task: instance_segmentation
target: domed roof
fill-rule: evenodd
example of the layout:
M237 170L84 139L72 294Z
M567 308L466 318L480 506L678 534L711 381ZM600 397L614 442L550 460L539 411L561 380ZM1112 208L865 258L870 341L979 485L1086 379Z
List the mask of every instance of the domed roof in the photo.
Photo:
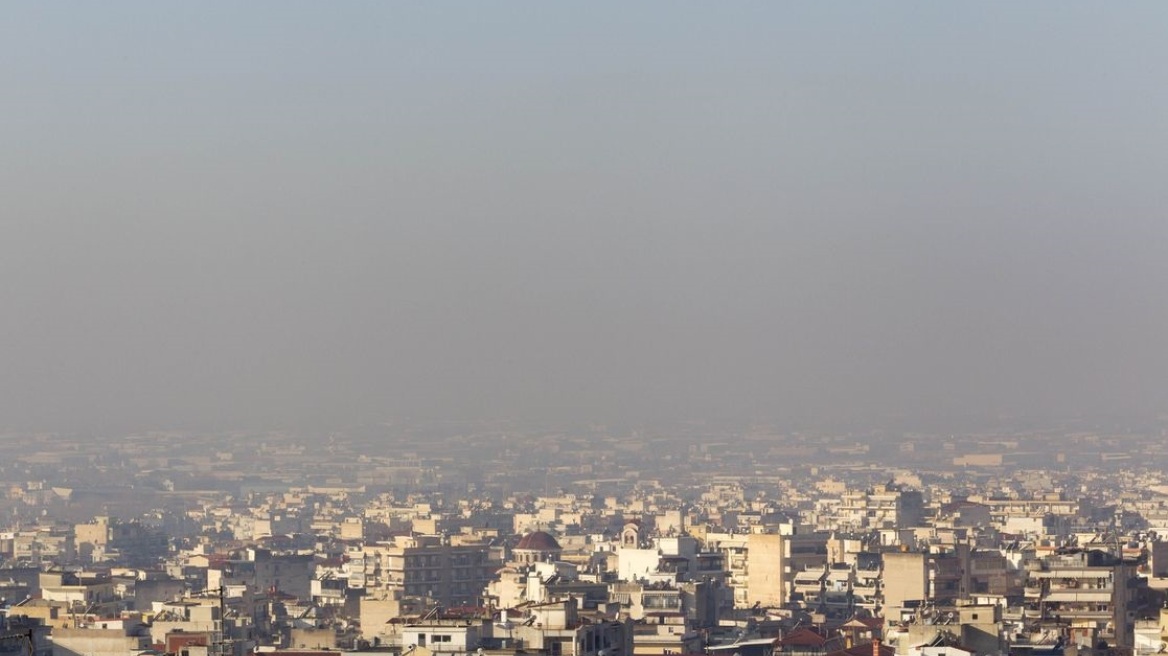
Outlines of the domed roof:
M562 551L561 547L554 537L548 533L541 531L536 531L524 536L515 547L516 550L543 551Z

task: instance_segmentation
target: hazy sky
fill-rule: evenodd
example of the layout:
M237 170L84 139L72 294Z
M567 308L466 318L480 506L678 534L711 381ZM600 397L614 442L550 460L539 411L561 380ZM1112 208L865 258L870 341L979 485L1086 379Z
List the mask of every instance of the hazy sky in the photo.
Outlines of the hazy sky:
M625 422L713 419L815 422L952 419L954 424L996 417L1148 416L1168 409L1168 6L1164 2L510 3L280 2L31 2L6 5L0 33L0 428L61 430L347 424L399 417Z

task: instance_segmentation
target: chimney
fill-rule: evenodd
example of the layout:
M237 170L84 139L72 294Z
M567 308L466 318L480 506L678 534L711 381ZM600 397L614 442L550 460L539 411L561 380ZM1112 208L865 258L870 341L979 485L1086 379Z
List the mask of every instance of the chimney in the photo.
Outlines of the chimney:
M881 644L879 638L872 638L872 656L880 656L880 648Z

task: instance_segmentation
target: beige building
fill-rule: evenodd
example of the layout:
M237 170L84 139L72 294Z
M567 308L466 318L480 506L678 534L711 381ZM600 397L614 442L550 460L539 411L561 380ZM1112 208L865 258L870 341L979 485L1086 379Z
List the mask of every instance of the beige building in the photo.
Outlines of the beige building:
M863 491L847 492L841 496L841 502L836 511L840 528L859 529L906 528L915 527L923 521L924 505L922 495L919 491L906 489L901 486L888 484Z
M884 643L894 646L898 656L918 655L930 656L929 648L940 648L940 652L933 652L934 656L941 654L956 656L967 654L982 656L996 656L1008 651L1002 632L1001 607L989 605L965 605L948 607L928 607L920 610L912 623L893 623L885 628ZM963 646L965 650L955 649L954 644Z
M362 638L371 642L386 643L400 638L401 623L391 623L391 620L410 615L420 615L422 610L417 600L402 600L400 591L384 592L379 596L360 596L359 601L359 619Z
M928 594L928 579L926 554L918 552L891 552L883 554L882 589L884 604L884 617L899 620L903 610L911 605L907 602L924 601Z
M634 653L632 621L583 621L575 602L569 599L532 606L527 609L530 621L524 621L515 626L510 635L526 651L540 652L549 656L600 656L604 654L628 655Z
M779 607L790 601L796 575L809 569L822 568L827 564L827 534L794 530L787 534L774 533L770 534L758 533L748 535L746 547L746 593L744 601L746 606Z
M1054 554L1027 564L1025 591L1025 617L1044 623L1052 622L1069 628L1073 644L1093 645L1101 639L1118 648L1126 648L1132 646L1135 615L1135 590L1132 582L1137 580L1135 562L1121 560L1103 551L1083 550Z
M479 605L483 591L502 563L494 559L487 543L477 542L455 545L442 536L431 535L427 536L398 536L393 541L367 546L363 549L366 587L388 591L397 590L405 597L419 598L448 607L462 605Z
M902 614L924 603L942 606L952 606L966 597L970 588L970 549L968 545L960 544L945 550L925 552L913 551L888 552L883 554L883 592L885 617L899 620Z
M123 656L150 648L150 639L145 636L129 636L121 629L79 628L54 628L52 635L52 656Z

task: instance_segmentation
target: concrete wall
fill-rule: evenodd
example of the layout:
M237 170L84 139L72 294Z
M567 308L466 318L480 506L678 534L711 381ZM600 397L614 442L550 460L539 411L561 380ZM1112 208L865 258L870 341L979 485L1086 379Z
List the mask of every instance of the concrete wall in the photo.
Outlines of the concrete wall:
M56 628L53 632L53 656L123 656L148 647L148 640L144 637L127 636L121 629L90 629Z
M783 583L783 564L782 552L784 536L773 534L750 534L747 539L747 587L746 602L750 605L759 604L765 607L775 607L783 605L787 600L784 596Z
M904 602L911 600L924 600L927 596L927 584L926 555L922 553L906 552L890 552L883 554L883 591L885 602L885 617L898 619L900 609L904 607Z

